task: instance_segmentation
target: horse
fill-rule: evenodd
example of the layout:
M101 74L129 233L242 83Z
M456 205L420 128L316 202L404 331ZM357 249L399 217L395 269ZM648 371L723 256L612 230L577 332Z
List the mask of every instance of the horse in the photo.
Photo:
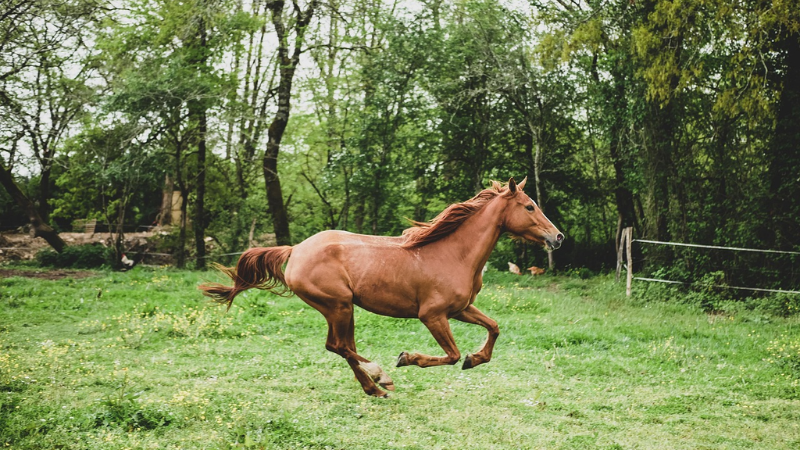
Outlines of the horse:
M397 359L397 367L413 365L423 367L455 364L462 359L450 328L449 318L486 327L489 336L480 350L465 357L462 369L469 369L490 361L499 330L498 324L473 305L482 285L483 269L500 236L504 233L554 249L560 248L564 236L546 217L540 208L523 190L527 178L517 184L512 177L506 185L492 180L492 185L467 201L450 205L430 222L415 222L399 236L386 237L356 234L337 230L323 231L296 245L249 249L242 254L234 268L216 266L234 282L233 287L210 282L199 286L205 295L229 308L237 294L252 288L267 290L280 294L293 293L324 316L328 326L326 349L346 359L366 394L377 397L388 397L386 390L395 391L394 382L380 366L357 353L354 335L354 305L376 314L398 318L417 318L424 324L447 356L433 356L403 351Z

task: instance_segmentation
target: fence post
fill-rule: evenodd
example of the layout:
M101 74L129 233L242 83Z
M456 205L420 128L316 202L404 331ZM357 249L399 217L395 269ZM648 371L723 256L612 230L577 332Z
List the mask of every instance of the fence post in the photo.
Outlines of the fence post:
M626 296L630 297L631 293L632 278L633 272L632 247L632 227L625 228L626 244L627 268L627 275Z
M617 254L616 277L617 284L620 280L621 269L623 264L623 253L625 238L625 233L627 228L621 230L620 234L619 245L617 249Z

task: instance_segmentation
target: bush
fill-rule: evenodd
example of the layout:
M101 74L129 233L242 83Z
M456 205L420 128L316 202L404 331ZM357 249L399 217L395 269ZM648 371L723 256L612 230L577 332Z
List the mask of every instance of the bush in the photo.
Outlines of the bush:
M758 311L770 315L782 317L790 317L800 313L800 295L784 293L776 293L759 299L756 309Z
M97 268L105 265L109 265L114 251L99 244L88 244L90 245L69 246L65 247L61 253L56 252L50 249L43 250L36 254L36 259L40 266L63 268Z

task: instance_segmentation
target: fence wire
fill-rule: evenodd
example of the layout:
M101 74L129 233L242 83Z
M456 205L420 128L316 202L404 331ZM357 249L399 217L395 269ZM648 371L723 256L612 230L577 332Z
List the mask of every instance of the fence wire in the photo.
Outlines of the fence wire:
M645 247L641 246L633 259L634 268L643 268L646 275L632 278L641 281L685 285L685 286L727 289L764 293L800 294L800 252L792 251L706 245L637 239L632 242L673 247L669 264L662 254L660 258L651 256Z

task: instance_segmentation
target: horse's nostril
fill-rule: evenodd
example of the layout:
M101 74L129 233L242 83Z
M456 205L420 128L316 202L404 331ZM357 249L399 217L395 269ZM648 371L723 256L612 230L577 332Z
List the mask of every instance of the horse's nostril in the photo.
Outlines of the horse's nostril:
M559 243L560 242L564 239L564 235L562 233L558 233L556 237L556 239Z

